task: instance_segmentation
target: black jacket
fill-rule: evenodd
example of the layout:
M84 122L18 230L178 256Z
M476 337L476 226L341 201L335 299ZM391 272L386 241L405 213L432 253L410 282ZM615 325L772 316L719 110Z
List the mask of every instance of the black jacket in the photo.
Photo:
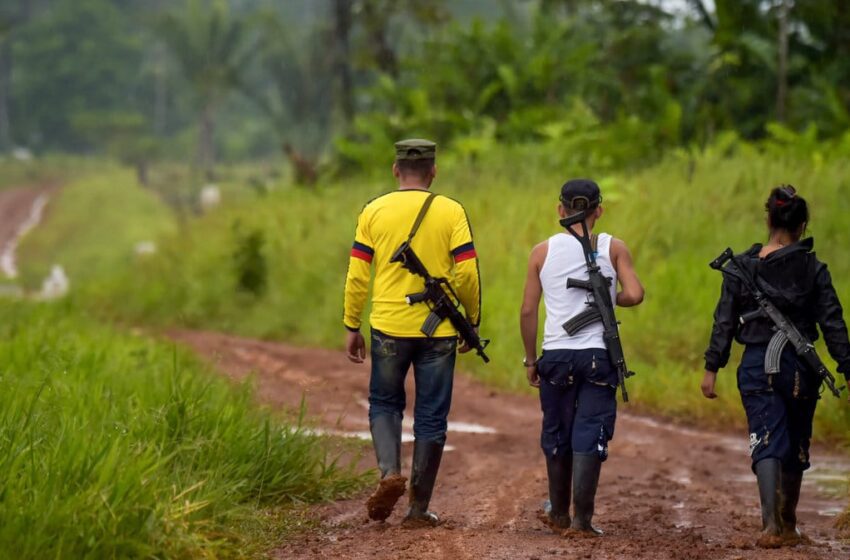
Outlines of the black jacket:
M850 373L850 343L842 309L826 265L818 260L813 250L813 238L809 238L775 251L763 259L758 256L763 245L757 244L741 255L738 262L750 268L750 272L755 274L764 293L806 337L813 341L818 338L817 324L822 331L829 353L838 364L838 371L848 377ZM758 305L737 279L724 275L720 299L716 307L710 343L705 355L705 370L717 371L728 363L731 345L733 338L743 345L768 343L774 333L773 324L768 318L760 318L741 325L739 316L758 309Z

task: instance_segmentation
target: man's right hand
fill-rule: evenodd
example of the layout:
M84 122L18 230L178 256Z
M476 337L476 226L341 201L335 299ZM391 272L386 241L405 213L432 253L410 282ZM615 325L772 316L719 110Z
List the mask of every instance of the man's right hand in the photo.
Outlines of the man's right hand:
M526 367L527 378L530 386L537 388L541 387L540 386L540 380L539 375L536 364Z
M462 354L467 353L473 349L462 337L458 336L458 353ZM479 328L474 326L473 330L477 336L479 332Z
M362 334L358 331L347 331L346 344L346 350L348 359L355 363L364 363L366 352L365 340Z
M714 399L718 397L715 390L716 378L717 374L718 373L706 370L701 385L701 390L704 396L709 399Z

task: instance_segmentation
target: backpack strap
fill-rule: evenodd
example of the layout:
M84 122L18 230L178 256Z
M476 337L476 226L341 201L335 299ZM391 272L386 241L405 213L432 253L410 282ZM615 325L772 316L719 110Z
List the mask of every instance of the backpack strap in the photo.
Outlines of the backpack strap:
M417 232L434 199L438 196L437 193L430 193L423 204L418 214L407 238L407 243L410 243Z

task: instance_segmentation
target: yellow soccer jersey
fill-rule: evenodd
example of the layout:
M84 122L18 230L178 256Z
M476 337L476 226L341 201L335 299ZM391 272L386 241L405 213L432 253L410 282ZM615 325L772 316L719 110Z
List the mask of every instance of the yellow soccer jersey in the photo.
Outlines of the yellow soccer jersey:
M346 280L344 303L344 325L351 330L361 327L361 317L367 298L372 264L375 270L370 321L371 327L393 337L424 337L420 329L430 310L424 302L410 305L405 300L406 295L422 291L424 287L424 279L409 272L398 263L389 263L391 255L405 241L429 191L409 189L395 191L376 198L366 205L359 216ZM477 326L480 321L480 283L477 257L468 220L464 208L457 202L444 196L436 196L411 244L413 249L432 276L448 278L472 324ZM446 319L434 333L434 337L450 337L458 334L450 322Z

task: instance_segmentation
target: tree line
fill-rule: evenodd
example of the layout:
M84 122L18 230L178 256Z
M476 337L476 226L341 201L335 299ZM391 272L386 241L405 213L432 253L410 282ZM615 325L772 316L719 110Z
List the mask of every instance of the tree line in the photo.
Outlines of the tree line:
M388 139L411 133L428 134L473 156L489 143L553 142L620 143L605 150L605 157L626 161L650 157L671 146L708 143L721 132L730 130L749 140L765 136L773 122L793 130L814 129L818 138L836 138L850 129L850 16L842 0L689 0L677 11L662 0L472 0L413 2L383 0L6 0L0 8L0 152L18 145L39 152L105 152L132 163L173 156L192 157L200 168L210 170L217 158L240 159L285 153L305 181L313 180L318 158L331 153L339 166L362 166L372 161Z

